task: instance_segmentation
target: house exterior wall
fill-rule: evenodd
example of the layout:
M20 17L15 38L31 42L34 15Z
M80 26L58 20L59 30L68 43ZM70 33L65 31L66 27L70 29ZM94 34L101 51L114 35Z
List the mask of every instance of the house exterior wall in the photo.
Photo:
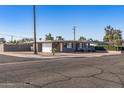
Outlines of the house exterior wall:
M80 51L84 51L85 52L89 50L90 48L90 47L89 43L78 43L78 49L76 50Z
M63 50L63 52L75 52L76 50L76 43L70 42L66 43L64 43ZM69 47L69 45L70 45L70 46Z
M3 52L4 52L4 44L0 44L0 53Z
M73 44L72 48L70 47L69 49L68 47L64 45L63 52L75 52L78 51L76 52L80 51L78 52L84 51L82 52L94 51L96 49L94 47L90 46L90 43L71 43Z
M38 52L42 52L42 43L37 43L36 46ZM34 51L34 43L32 47L31 46L31 51Z
M4 43L5 42L5 38L0 38L0 43Z
M38 50L38 52L42 52L42 43L38 43L40 44L37 44Z
M60 43L60 52L63 52L63 43Z
M52 45L52 49L55 48L56 50L56 52L60 52L60 42L53 42Z
M75 50L75 48L63 48L63 52L74 52Z
M55 48L58 50L55 52L77 52L75 51L79 52L77 51L82 52L80 51L84 52L86 51L86 52L90 51L94 51L95 49L92 45L91 47L89 42L78 42L68 41L60 42L56 41L58 42L41 42L37 43L37 48L38 50L36 51L40 52L44 52L51 53L53 48ZM34 50L33 45L34 47L33 43L29 43L31 44L0 44L0 52L14 52L18 51L16 52L21 51L32 51Z

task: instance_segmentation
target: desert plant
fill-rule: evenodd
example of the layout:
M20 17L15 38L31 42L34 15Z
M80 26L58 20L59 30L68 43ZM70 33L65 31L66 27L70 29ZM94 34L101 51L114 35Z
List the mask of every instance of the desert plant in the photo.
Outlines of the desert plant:
M53 48L52 51L53 56L54 56L56 52L56 48Z

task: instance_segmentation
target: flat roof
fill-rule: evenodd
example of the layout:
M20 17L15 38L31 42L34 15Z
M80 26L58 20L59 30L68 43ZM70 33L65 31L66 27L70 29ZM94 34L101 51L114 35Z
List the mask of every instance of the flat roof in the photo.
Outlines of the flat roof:
M64 43L65 42L73 42L86 43L90 43L92 41L82 40L77 40L79 41L75 40L77 41L71 40L43 40L45 41L40 41L36 43L49 43L60 42Z

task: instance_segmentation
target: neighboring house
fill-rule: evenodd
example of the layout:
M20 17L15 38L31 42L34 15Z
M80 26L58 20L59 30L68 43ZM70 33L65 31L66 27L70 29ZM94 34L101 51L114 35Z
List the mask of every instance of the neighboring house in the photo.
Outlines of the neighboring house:
M0 43L5 43L5 38L0 38Z
M109 44L102 41L94 41L90 43L90 46L95 46L93 47L98 46L103 46Z
M122 40L122 45L124 48L124 40Z
M94 46L98 46L98 44L94 42L91 42L90 45L91 46L96 47Z
M122 46L124 46L124 42L122 42Z

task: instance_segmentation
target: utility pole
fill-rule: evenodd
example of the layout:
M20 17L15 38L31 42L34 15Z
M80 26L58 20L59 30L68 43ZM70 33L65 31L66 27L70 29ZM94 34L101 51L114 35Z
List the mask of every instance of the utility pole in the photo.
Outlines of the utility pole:
M77 49L76 45L76 41L75 43L76 39L76 31L75 33L76 29L76 26L73 26L74 39L73 47L75 48L75 53Z
M37 54L37 47L36 34L36 14L35 9L35 5L33 5L33 11L34 23L34 54Z
M13 35L11 35L11 43L13 40Z
M74 36L74 42L76 39L76 31L75 33L76 29L76 26L73 26L73 30Z

